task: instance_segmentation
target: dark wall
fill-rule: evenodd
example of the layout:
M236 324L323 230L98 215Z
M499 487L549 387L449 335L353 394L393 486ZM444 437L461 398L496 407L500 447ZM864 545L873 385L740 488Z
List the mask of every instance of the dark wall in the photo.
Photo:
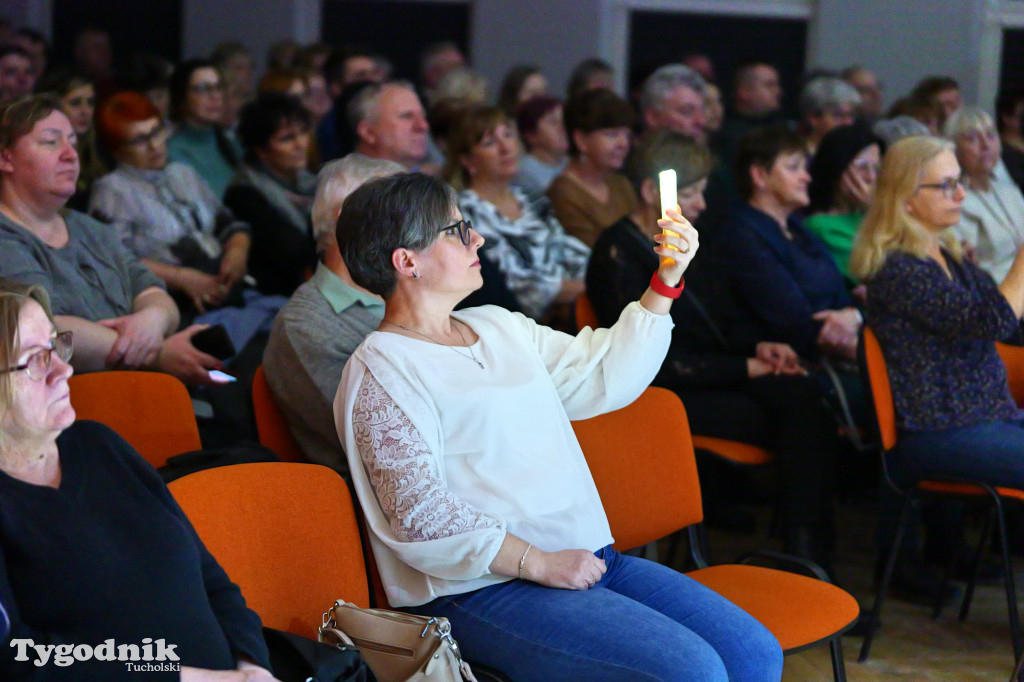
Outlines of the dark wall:
M92 24L108 30L111 36L114 53L114 64L123 63L125 58L137 52L149 52L176 62L180 59L182 40L183 15L182 0L94 0L53 0L53 47L57 62L70 63L73 38L82 26Z
M460 46L464 53L468 50L470 23L470 7L468 3L439 3L368 0L324 0L323 5L322 40L335 45L355 45L379 52L389 58L393 63L395 77L417 81L419 56L423 48L434 42L451 41Z
M1007 88L1024 88L1024 29L1015 28L1013 29L1005 29L1003 33L1003 47L1001 63L1000 90ZM981 106L987 109L992 107L995 103L981 102Z
M736 66L754 58L774 65L779 71L784 91L783 109L793 115L805 58L807 21L799 19L767 19L652 11L634 11L631 18L629 58L629 81L631 91L639 88L646 76L663 64L674 62L691 53L703 53L712 57L716 70L716 77L725 97L727 108L731 103L731 82Z

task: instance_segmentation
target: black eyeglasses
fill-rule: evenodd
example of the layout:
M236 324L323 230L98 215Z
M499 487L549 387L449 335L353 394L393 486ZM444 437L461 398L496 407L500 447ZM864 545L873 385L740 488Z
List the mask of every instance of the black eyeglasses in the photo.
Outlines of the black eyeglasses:
M958 187L966 187L968 179L966 175L961 175L961 177L948 179L941 183L929 183L919 184L916 188L937 189L942 190L943 196L947 199L952 199L955 195L956 191Z
M54 351L63 362L69 362L73 352L73 333L69 330L56 335L50 348L43 349L29 356L24 364L0 370L0 374L11 373L19 371L26 371L30 379L37 381L45 377L51 365L51 357Z
M457 230L460 239L463 244L469 246L471 238L470 231L473 229L471 221L464 219L442 228L437 231L441 233L451 230Z
M148 133L140 135L125 141L124 143L125 147L144 148L155 142L162 141L167 137L169 132L164 124L162 123Z

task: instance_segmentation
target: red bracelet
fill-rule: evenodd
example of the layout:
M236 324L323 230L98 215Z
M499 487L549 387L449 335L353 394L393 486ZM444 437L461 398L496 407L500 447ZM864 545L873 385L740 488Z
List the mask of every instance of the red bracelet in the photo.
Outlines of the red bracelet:
M660 280L656 271L652 276L650 284L650 288L659 294L668 298L675 299L679 298L684 288L685 281L681 278L678 287L671 287Z

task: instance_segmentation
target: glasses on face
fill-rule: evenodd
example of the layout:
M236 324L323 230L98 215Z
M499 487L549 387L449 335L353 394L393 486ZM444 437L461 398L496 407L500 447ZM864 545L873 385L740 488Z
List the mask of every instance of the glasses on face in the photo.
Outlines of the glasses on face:
M457 230L460 239L463 245L469 246L471 238L470 231L472 228L472 224L470 220L463 219L455 223L439 229L438 232L441 233L451 230Z
M954 198L958 187L966 187L967 183L967 177L963 175L959 176L961 177L948 179L940 183L925 183L917 185L917 189L937 189L942 191L944 198L949 199Z
M136 136L124 142L124 146L140 149L148 147L151 143L164 140L169 132L166 127L162 123L148 133Z
M195 94L204 96L216 93L222 93L225 89L225 85L221 82L216 83L202 83L190 86L189 91Z
M68 362L72 356L73 350L73 333L69 330L56 335L50 348L43 349L34 353L28 357L25 363L4 370L0 370L0 374L22 371L26 371L30 379L37 381L45 378L51 365L51 357L54 352L63 362Z

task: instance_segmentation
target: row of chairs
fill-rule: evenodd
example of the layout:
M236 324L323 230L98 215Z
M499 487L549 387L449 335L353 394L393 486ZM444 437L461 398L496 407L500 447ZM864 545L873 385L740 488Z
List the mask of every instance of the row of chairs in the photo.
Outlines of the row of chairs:
M268 626L314 638L322 612L340 596L361 606L388 606L361 530L350 493L343 479L327 467L291 462L236 465L203 471L173 481L169 487L209 548ZM708 566L703 550L700 488L685 409L678 397L666 389L650 388L633 404L618 411L573 424L604 503L619 551L642 546L682 530L688 535L693 571L687 574L746 609L774 633L787 654L828 642L836 681L846 679L840 635L857 621L860 609L852 596L827 582L784 571L743 564ZM101 420L119 431L127 425L138 433L140 424L153 424L152 435L125 437L154 463L175 447L195 449L196 443L170 439L170 423L190 424L183 432L194 432L192 412L168 409L174 394L188 393L174 378L145 373L106 373L79 377L73 380L72 400L80 417ZM268 411L276 411L260 371L254 389L261 442L277 427L265 423ZM140 400L140 385L159 381L153 401ZM101 399L122 390L126 384L134 395L119 397L117 406ZM258 407L262 390L272 402ZM137 407L140 402L153 402L157 407ZM95 384L107 383L107 389L97 391ZM285 424L277 410L276 426Z

